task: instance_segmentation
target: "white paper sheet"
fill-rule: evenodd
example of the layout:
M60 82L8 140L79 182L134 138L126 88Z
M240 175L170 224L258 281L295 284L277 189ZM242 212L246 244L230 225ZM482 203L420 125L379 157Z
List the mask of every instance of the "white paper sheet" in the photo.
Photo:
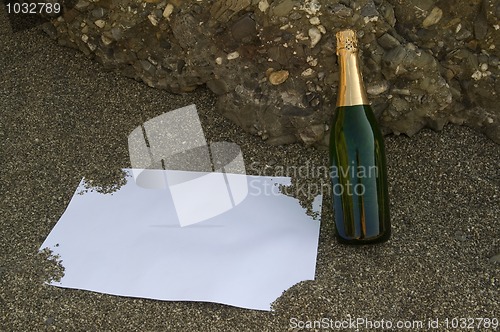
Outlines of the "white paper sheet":
M227 183L231 185L231 192L246 192L246 196L236 205L203 221L191 224L181 225L174 199L183 202L182 213L191 210L199 221L201 213L210 217L210 204L194 196L187 187L174 193L168 188L146 189L136 184L131 170L126 170L128 183L112 194L93 192L81 193L84 188L83 179L66 210L41 247L50 249L61 258L66 273L60 282L51 282L55 286L87 290L108 294L166 300L206 301L259 310L270 310L271 303L287 289L300 281L314 279L320 222L307 215L296 199L280 194L278 184L289 184L289 178L259 177L225 173ZM220 178L202 175L204 191L220 184ZM186 176L186 172L155 170L164 173L164 179ZM321 195L315 198L315 211L320 212ZM212 194L211 200L217 200L217 194Z

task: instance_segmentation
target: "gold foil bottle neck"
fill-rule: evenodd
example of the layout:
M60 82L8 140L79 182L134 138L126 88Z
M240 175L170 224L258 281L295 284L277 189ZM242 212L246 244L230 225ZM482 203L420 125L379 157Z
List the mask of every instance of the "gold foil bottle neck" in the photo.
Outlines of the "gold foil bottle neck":
M347 29L338 32L336 35L337 39L337 53L339 65L339 84L337 102L337 106L344 106L367 105L369 104L366 94L358 59L358 46L356 34L353 30Z
M342 30L338 32L337 32L336 36L337 40L337 55L339 55L339 51L344 50L351 52L357 52L358 48L358 43L356 34L353 30L347 29L346 30Z

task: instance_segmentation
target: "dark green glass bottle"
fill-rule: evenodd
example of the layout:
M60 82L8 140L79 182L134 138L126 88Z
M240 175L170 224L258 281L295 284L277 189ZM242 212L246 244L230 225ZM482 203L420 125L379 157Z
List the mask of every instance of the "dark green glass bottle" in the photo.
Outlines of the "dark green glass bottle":
M390 237L391 232L384 143L382 135L371 107L368 102L358 61L357 39L354 30L344 30L337 33L337 51L340 73L339 85L336 110L331 127L330 146L330 171L334 203L336 234L339 242L349 244L366 244L387 241Z

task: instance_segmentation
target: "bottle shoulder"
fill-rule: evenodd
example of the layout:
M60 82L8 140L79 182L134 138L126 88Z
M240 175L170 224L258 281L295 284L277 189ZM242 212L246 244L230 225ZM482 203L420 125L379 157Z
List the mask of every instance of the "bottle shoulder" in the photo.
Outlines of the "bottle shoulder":
M360 126L366 123L370 124L373 127L378 127L377 121L375 117L374 113L370 105L357 105L353 106L340 106L336 108L333 120L333 126L339 125L344 126Z
M337 106L335 111L338 112L342 111L345 112L369 112L373 113L373 110L371 105L369 104L359 104L361 105L343 106Z
M377 144L376 142L383 141L383 137L372 109L370 105L357 105L355 106L345 106L337 107L333 120L331 128L331 140L338 141L349 141L353 144Z

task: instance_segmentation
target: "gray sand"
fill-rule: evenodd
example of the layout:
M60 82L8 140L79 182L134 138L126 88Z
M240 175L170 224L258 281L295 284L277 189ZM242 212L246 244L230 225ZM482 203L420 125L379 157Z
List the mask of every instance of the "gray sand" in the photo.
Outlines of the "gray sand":
M104 188L119 182L119 169L130 166L127 150L127 136L137 126L146 120L170 110L193 103L197 105L208 138L212 141L231 141L240 145L247 161L278 165L321 165L327 161L327 153L297 145L272 147L247 134L214 112L214 99L205 89L186 95L172 95L102 70L101 66L70 49L59 47L38 29L12 34L4 15L0 11L0 144L1 148L0 277L0 331L62 330L69 331L280 331L299 329L300 321L321 320L325 327L338 321L362 318L373 321L419 320L427 327L428 322L439 318L440 330L452 329L452 318L500 318L499 306L500 244L500 146L465 127L448 126L440 133L424 130L412 138L391 136L386 139L393 227L393 240L383 245L360 247L341 246L334 240L330 196L325 198L318 255L316 280L303 282L286 291L274 304L275 312L252 311L218 304L191 302L167 302L119 297L47 286L43 282L56 273L54 265L37 253L39 247L65 209L80 179L85 176Z

